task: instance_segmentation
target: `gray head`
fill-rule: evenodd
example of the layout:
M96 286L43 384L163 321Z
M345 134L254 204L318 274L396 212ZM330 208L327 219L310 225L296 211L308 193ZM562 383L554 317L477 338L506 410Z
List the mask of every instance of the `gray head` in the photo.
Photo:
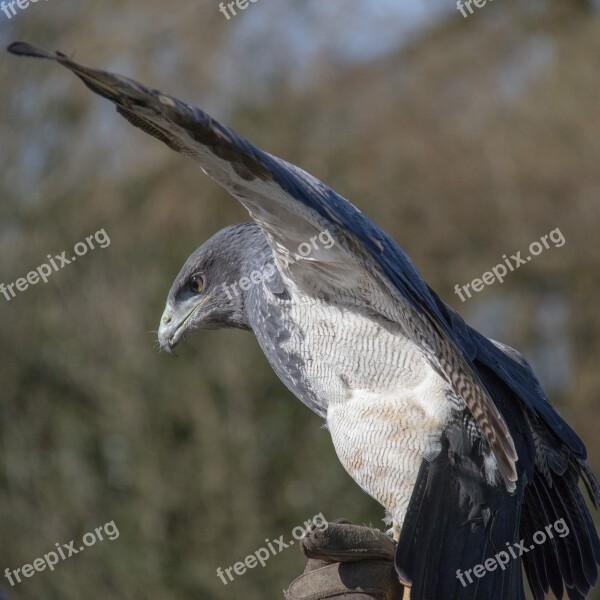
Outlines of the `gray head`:
M202 331L227 327L250 329L248 322L243 293L231 293L232 286L249 272L268 261L272 255L265 236L254 222L234 225L224 228L203 244L188 258L172 284L159 328L158 337L161 348L169 352L173 349L186 333L195 330Z

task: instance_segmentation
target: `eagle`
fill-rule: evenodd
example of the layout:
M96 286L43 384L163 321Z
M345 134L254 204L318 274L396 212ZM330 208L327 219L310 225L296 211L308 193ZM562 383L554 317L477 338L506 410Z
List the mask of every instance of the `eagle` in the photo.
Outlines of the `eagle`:
M411 600L525 600L523 570L534 598L542 600L550 590L558 599L583 600L596 582L600 557L600 541L580 487L581 483L596 508L600 500L600 487L587 463L585 445L551 405L530 365L517 350L487 338L472 328L428 286L401 247L351 203L302 169L263 151L198 108L125 77L84 66L59 52L47 52L22 41L9 45L10 53L53 60L73 72L94 92L114 103L120 116L194 161L247 209L253 222L225 227L189 256L172 284L158 331L160 346L169 352L190 332L229 327L252 331L275 373L294 395L325 420L339 460L358 485L384 507L396 545L395 566L400 582L410 588ZM565 535L552 535L551 525L563 523ZM498 555L511 549L510 561L498 561ZM546 542L529 546L541 531ZM472 566L486 564L484 578ZM486 567L495 556L496 568Z

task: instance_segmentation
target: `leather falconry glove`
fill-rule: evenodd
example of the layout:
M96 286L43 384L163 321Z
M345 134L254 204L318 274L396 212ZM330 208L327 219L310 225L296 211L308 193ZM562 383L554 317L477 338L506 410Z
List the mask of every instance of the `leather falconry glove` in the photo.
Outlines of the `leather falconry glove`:
M286 600L333 600L337 599L356 600L402 600L404 589L398 580L394 567L395 544L386 534L379 530L363 526L354 525L343 519L328 523L323 523L307 532L301 543L302 551L309 559L304 573L295 579L285 593Z

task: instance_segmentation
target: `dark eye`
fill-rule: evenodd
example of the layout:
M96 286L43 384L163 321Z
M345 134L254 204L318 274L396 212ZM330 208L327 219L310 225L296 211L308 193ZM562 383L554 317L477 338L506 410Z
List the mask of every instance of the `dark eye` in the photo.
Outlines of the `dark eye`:
M204 290L206 281L205 282L205 277L201 274L194 274L189 281L189 286L190 290L194 293L200 293Z

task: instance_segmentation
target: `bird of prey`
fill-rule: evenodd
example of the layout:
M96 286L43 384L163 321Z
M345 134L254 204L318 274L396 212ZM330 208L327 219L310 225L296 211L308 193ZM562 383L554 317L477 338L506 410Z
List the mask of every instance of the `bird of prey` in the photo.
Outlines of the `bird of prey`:
M535 599L541 600L549 590L558 598L585 599L597 579L600 542L579 485L583 485L595 506L600 500L600 487L587 464L583 443L552 407L527 361L515 350L485 337L470 327L429 288L399 245L344 198L303 170L262 151L197 108L125 77L83 66L61 53L51 53L18 41L8 47L11 53L54 60L76 74L92 91L112 101L125 119L171 148L198 161L204 171L244 205L254 222L227 227L199 247L186 261L171 287L159 330L160 345L170 352L187 332L229 327L252 330L276 374L301 401L325 419L340 461L354 480L386 509L397 544L396 569L412 600L525 600L523 570ZM567 535L552 534L552 524L565 523ZM510 550L509 561L488 561ZM472 567L485 564L484 577Z

